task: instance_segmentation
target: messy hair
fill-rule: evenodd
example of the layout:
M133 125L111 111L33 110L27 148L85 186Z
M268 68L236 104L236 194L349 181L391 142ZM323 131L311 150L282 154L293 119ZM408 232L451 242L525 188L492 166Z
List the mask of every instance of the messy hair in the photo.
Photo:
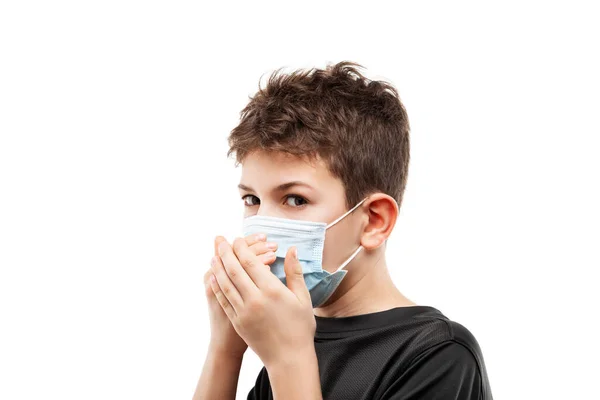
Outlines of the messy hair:
M282 152L301 157L319 157L324 160L331 173L342 181L345 189L347 206L351 207L371 193L382 192L395 198L400 207L406 186L409 161L409 124L407 114L396 89L388 82L368 79L359 72L361 65L352 62L345 61L320 69L300 69L286 74L280 69L271 74L265 87L259 83L258 91L240 113L240 123L230 132L228 157L235 153L237 163L242 163L247 155L256 150Z

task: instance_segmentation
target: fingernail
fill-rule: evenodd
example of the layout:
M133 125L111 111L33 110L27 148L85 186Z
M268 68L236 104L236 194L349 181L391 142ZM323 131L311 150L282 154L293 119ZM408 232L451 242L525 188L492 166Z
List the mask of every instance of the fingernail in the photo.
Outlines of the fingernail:
M297 262L298 258L297 249L295 246L292 251L292 255L295 261L296 260Z
M263 255L263 260L268 261L269 261L276 257L275 253L273 252L268 252Z
M266 244L266 248L270 250L275 250L277 248L277 244L273 242L269 242Z
M211 262L211 266L213 266L213 268L216 264L216 257L212 257Z
M214 275L211 275L210 280L211 284L214 284L216 281L216 279Z
M266 239L266 235L264 234L257 234L256 236L256 240L259 241L265 241Z

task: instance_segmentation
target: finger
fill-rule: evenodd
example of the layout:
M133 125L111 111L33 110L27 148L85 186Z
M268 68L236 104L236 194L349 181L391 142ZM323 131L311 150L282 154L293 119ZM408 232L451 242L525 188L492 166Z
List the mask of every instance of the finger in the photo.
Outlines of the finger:
M248 246L251 247L253 252L257 255L261 255L261 261L266 265L270 265L275 261L276 257L275 252L277 249L277 244L272 242L266 243L266 234L258 234L248 235L245 239ZM214 243L214 256L218 255L218 247L221 242L226 241L225 237L220 236L216 236Z
M275 252L277 248L277 244L272 242L266 244L266 234L255 234L246 236L245 239L248 246L252 248L252 250L255 254L260 256L262 262L267 266L271 264L276 260L276 256ZM216 236L214 243L214 256L218 255L218 247L221 242L226 241L225 237L220 236Z
M251 247L250 250L252 252L259 257L259 260L267 267L275 261L277 257L275 252L271 251L266 251L266 252L262 254L259 251L262 249L257 249L257 251ZM256 246L258 245L253 245Z
M256 255L260 255L265 254L269 252L274 252L276 251L278 247L277 243L273 242L258 242L251 245L248 245L248 248Z
M264 265L265 263L265 266L268 266L273 263L276 259L276 254L273 252L269 252L259 256L259 258Z
M210 277L212 274L212 269L211 271L210 267L204 275L203 280L204 284L208 286L210 282L209 281Z
M219 256L215 256L211 261L211 268L223 295L225 296L231 305L236 311L236 312L240 311L243 306L243 300L235 285L230 279L221 260Z
M214 241L214 256L218 256L218 247L221 242L226 241L226 239L222 236L217 236Z
M230 281L234 286L242 299L248 299L249 297L258 293L258 289L247 273L241 266L239 261L226 241L220 243L219 250L219 262L223 267L224 270ZM245 240L240 238L235 240L237 240L245 244ZM235 308L235 304L232 304Z
M216 298L221 307L231 321L237 316L237 315L234 309L227 298L223 293L214 275L211 275L209 279L209 283Z
M220 243L219 250L219 257L229 277L238 290L242 298L249 298L254 295L258 294L258 288L242 266L240 261L234 253L233 249L229 243L225 241ZM237 238L234 242L240 243L247 246L244 238Z
M284 268L286 276L286 282L287 286L303 304L307 302L311 302L311 298L305 282L301 264L298 259L297 252L297 248L294 246L289 248L284 261Z
M266 235L262 234L258 234L256 235L250 235L246 237L246 242L252 252L260 258L263 264L267 266L271 264L276 260L276 256L275 252L279 246L273 242L266 242Z
M248 247L253 254L257 255L264 264L271 264L276 259L276 255L275 251L277 250L277 244L272 242L260 242Z
M243 240L235 240L233 248L227 245L228 249L225 249L224 243L220 247L220 251L223 250L231 251L231 256L239 260L239 263L243 269L254 283L259 289L264 289L278 283L281 283L277 277L270 272L256 255L251 252Z
M206 287L210 287L210 277L215 274L212 272L212 268L208 268L208 269L204 275L203 280L204 283Z
M245 239L248 246L251 246L257 244L257 243L266 242L266 235L261 233L257 233L259 234L254 234L246 236Z
M207 296L207 298L210 298L210 296L214 296L213 291L210 284L210 278L213 274L211 269L209 268L207 272L205 274L203 280L205 289L205 293Z

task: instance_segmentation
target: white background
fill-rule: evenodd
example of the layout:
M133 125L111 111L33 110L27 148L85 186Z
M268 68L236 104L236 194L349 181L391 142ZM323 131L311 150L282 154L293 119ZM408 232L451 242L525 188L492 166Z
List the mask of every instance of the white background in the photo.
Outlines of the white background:
M240 232L242 207L236 188L240 171L226 157L226 138L262 75L281 67L323 67L329 62L351 60L363 64L371 78L390 80L397 86L412 123L412 156L408 186L398 225L390 242L388 260L395 283L411 300L436 307L471 330L482 347L495 399L544 399L591 398L598 374L598 310L599 224L599 24L592 2L499 2L491 4L456 2L294 2L200 5L201 1L148 1L56 2L2 1L0 9L0 399L191 399L205 356L210 330L201 280L212 254L212 239L217 233L232 238ZM239 398L245 398L261 366L257 357L248 352L240 377Z

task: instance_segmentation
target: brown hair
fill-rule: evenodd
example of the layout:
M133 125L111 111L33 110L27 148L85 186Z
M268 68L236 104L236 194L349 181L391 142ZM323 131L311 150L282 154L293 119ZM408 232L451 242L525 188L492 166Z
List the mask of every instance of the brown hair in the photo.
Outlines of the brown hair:
M347 206L351 207L371 193L382 192L395 198L400 207L407 180L409 157L409 125L407 113L399 98L397 90L390 84L384 81L369 80L357 70L363 66L355 63L344 61L323 69L297 70L285 75L280 68L269 77L267 85L259 90L240 113L240 122L231 132L228 139L230 148L227 156L235 153L238 164L242 162L249 153L256 150L279 151L298 156L321 157L333 175L341 179L345 188Z

